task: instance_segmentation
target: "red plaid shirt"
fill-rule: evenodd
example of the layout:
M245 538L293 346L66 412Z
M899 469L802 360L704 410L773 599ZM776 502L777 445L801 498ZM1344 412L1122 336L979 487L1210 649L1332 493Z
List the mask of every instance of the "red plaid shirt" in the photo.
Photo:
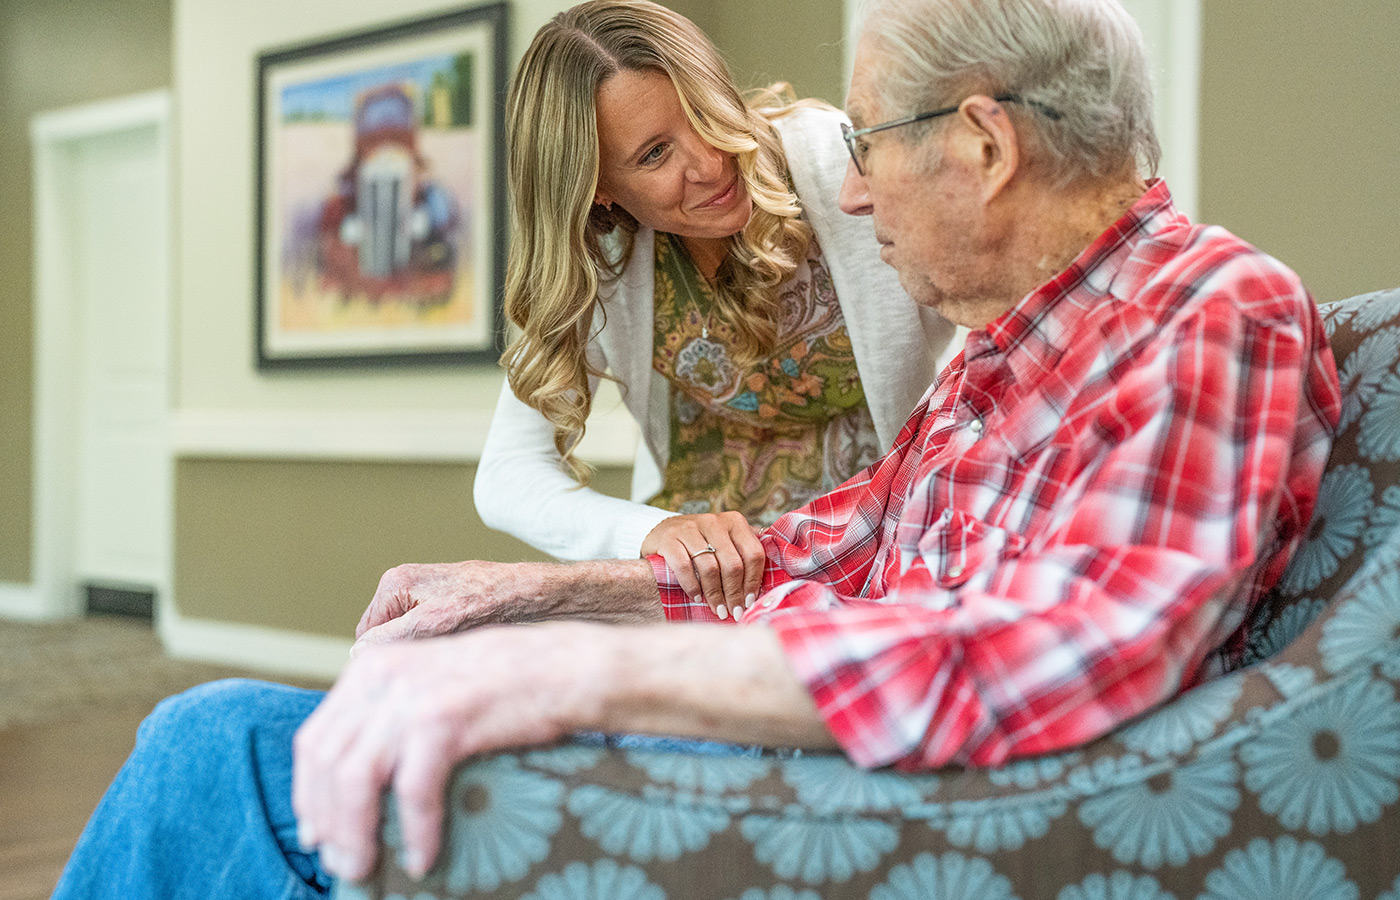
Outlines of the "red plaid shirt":
M1308 523L1340 408L1337 372L1314 304L1291 270L1219 228L1192 226L1176 210L1160 181L1066 270L968 340L963 353L940 375L885 457L829 494L781 518L761 535L768 556L763 595L742 621L773 628L829 728L850 758L861 765L933 768L952 761L981 765L1082 744L1202 679L1264 589L1275 582ZM670 619L716 621L708 607L684 597L660 556L652 558L666 614Z

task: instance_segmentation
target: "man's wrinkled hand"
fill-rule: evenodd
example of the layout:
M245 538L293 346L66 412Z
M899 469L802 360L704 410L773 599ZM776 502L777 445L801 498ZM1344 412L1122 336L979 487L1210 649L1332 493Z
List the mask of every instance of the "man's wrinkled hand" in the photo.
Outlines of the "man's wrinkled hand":
M570 632L590 626L570 625L521 628L492 628L433 640L377 645L354 657L324 701L299 729L294 740L293 800L302 846L320 849L323 864L337 877L363 879L372 872L378 855L381 797L388 787L394 790L405 852L403 863L410 875L422 876L431 864L441 845L446 785L454 765L470 756L495 750L551 743L567 734L574 716L565 706L576 697L550 680L556 672L573 670L593 657L591 637L575 641Z
M368 645L443 635L511 619L513 608L518 617L524 615L518 607L528 593L535 567L529 565L467 561L458 563L406 564L390 569L382 576L373 598L356 627L355 654Z

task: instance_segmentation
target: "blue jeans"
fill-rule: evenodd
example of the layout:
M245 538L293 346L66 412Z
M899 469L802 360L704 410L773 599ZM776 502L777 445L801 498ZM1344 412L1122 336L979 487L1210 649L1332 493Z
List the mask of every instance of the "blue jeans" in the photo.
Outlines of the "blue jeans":
M135 748L89 821L53 895L55 899L108 898L115 900L207 900L222 898L285 900L324 896L332 883L315 856L299 849L291 803L292 735L325 695L319 692L259 682L232 680L203 685L161 702L139 728Z
M291 802L292 735L325 695L319 692L255 681L229 680L206 684L161 702L140 727L134 750L89 821L60 880L53 899L106 898L113 900L287 900L325 896L332 883L315 854L300 850ZM589 733L577 737L584 744L712 755L760 755L760 748L674 738Z

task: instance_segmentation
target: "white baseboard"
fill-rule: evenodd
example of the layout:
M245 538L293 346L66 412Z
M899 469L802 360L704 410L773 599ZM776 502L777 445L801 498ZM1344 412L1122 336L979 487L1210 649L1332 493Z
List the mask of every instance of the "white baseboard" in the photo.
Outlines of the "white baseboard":
M233 666L274 677L279 675L333 680L347 661L353 640L259 626L183 617L168 600L162 600L157 611L158 631L164 650L173 658ZM28 622L45 622L74 618L72 613L56 613L52 604L44 603L36 585L0 582L0 619ZM167 592L159 591L157 596L168 597Z
M352 640L258 626L182 617L165 603L160 613L158 630L166 652L175 658L234 666L273 676L292 676L334 679L348 660Z
M51 605L44 603L36 586L32 584L10 583L0 583L0 618L31 622L53 621L57 618Z

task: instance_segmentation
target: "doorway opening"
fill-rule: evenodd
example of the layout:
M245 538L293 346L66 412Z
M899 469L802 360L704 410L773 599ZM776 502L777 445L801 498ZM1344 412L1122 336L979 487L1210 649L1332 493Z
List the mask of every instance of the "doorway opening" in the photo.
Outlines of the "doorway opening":
M39 115L31 124L35 187L35 504L32 619L72 618L86 611L90 585L161 597L169 596L171 557L172 458L170 437L171 353L169 250L169 98L163 91Z

